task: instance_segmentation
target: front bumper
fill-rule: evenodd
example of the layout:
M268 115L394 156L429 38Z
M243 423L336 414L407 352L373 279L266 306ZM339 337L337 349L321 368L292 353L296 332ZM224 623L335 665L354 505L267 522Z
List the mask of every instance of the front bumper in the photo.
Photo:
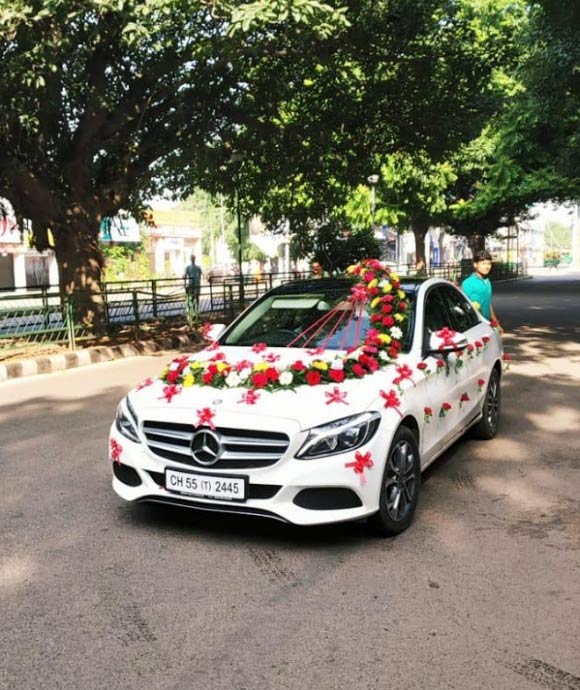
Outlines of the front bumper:
M229 476L248 476L248 499L242 502L193 497L168 490L164 485L165 467L203 474L203 469L187 464L166 460L153 454L144 443L134 443L122 436L112 424L109 447L113 447L113 489L122 499L132 502L157 502L213 512L253 515L257 515L298 525L317 525L356 520L375 513L378 509L380 485L390 440L381 425L371 440L357 451L363 453L370 452L374 463L371 468L366 468L361 476L345 465L354 461L355 452L311 460L298 460L293 456L297 449L293 443L283 458L273 466L236 471L228 470L208 470L207 474Z

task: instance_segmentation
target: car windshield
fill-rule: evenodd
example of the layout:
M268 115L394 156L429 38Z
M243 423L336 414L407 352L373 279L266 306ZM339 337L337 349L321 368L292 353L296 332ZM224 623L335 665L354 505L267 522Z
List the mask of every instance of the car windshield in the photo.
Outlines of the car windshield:
M222 340L222 345L239 346L250 346L257 343L264 343L270 347L323 348L331 350L342 350L357 346L364 340L371 325L367 308L355 305L349 300L350 291L349 287L342 286L299 293L276 292L267 296L255 304L225 336ZM405 321L401 328L404 332L403 344L405 349L409 327ZM412 305L414 301L414 293L409 291L407 295Z

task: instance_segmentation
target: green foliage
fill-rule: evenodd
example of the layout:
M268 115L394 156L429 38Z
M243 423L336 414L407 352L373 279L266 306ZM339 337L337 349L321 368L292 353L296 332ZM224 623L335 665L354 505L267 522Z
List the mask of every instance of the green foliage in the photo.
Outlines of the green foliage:
M139 244L120 244L113 246L104 246L102 250L105 262L105 266L103 274L103 278L104 282L122 280L144 280L156 277L151 274L150 262L143 241Z

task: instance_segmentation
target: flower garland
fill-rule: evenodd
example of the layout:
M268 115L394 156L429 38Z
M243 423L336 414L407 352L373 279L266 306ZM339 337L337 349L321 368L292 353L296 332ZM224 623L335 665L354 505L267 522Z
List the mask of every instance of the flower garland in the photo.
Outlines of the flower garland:
M279 355L265 352L267 346L263 343L256 343L251 349L262 358L256 362L245 360L230 363L219 349L208 360L198 360L185 356L177 358L161 372L160 378L166 385L164 396L169 402L181 387L200 386L210 386L216 388L247 388L254 391L260 389L271 391L290 390L303 385L312 386L341 383L346 380L362 378L387 365L397 358L402 346L403 331L401 327L408 317L409 304L405 294L401 288L398 276L377 260L370 259L349 267L346 274L355 280L348 298L351 318L362 315L364 310L368 310L372 326L358 347L348 349L345 355L336 355L331 359L324 357L325 351L324 347L306 352L315 358L309 361L298 360L286 365L278 365ZM335 315L337 325L344 315L344 309L336 308L323 317L327 324ZM409 369L403 367L400 373L401 380L409 378L411 373ZM244 401L252 405L256 398L246 397ZM331 402L340 402L336 395Z

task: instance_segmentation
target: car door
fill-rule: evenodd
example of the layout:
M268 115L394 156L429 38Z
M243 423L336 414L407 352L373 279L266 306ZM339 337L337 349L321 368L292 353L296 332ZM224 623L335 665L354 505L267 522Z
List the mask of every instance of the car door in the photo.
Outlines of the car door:
M457 366L457 355L451 353L443 357L435 353L429 353L429 345L432 335L447 327L455 330L451 315L441 290L442 285L431 287L425 297L422 318L422 360L426 366L424 384L424 418L421 437L422 459L426 464L456 437L462 430L464 413L461 397L466 383ZM439 366L438 362L446 362L444 367Z
M478 415L480 404L480 398L477 381L482 376L483 358L477 355L478 351L475 344L482 345L482 337L489 328L480 319L472 305L462 292L451 285L443 285L439 287L439 292L449 315L450 323L450 328L458 333L459 338L467 340L468 348L461 357L461 367L457 366L457 361L455 357L455 378L459 388L458 409L458 418L463 426L467 426Z

